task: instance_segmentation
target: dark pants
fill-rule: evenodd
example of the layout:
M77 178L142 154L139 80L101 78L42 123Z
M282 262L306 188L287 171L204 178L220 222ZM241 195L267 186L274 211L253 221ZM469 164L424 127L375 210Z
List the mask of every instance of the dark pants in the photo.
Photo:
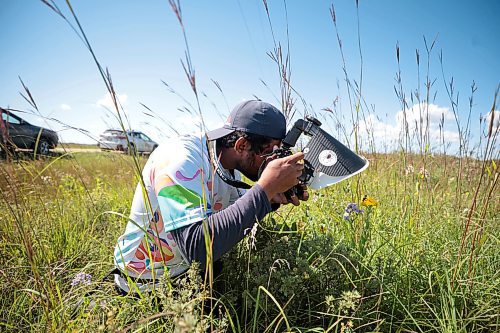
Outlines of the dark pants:
M215 261L213 265L213 282L212 289L214 292L214 296L221 294L223 290L223 282L221 277L223 269L223 264L222 259L218 259L220 260ZM122 296L131 296L135 298L139 298L138 294L134 292L132 293L130 292L128 293L119 287L115 285L116 292ZM127 276L117 268L111 272L110 275L114 274L118 274L127 280ZM145 284L146 283L152 283L152 281L148 279L139 279L139 278L134 281ZM204 270L199 273L204 282L206 271Z

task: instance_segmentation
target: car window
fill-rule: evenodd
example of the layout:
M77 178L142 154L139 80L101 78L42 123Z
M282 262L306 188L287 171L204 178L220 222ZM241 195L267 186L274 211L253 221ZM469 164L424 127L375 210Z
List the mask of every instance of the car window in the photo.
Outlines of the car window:
M149 137L142 133L140 135L143 140L148 141L152 141Z
M7 114L8 113L2 113L2 118L5 122L6 121L11 124L21 124L20 120L12 116Z

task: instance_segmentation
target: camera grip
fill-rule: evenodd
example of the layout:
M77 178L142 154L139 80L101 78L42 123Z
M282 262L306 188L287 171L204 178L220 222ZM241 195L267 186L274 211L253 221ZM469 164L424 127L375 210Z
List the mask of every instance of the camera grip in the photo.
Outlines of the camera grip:
M291 202L293 196L297 196L299 198L303 197L304 191L304 187L300 184L298 184L293 187L285 192L284 194L288 201Z

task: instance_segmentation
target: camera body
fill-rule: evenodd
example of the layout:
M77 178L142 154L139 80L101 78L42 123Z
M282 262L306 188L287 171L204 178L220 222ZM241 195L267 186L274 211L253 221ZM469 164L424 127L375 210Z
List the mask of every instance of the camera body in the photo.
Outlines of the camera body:
M309 136L313 136L319 132L319 128L322 124L319 120L311 116L306 116L306 118L297 120L293 126L288 132L283 140L280 148L279 148L272 152L279 158L285 157L293 154L291 148L295 146L299 138L303 133ZM301 196L303 193L305 188L313 178L315 169L311 162L304 158L304 168L302 174L299 178L299 184L298 184L285 192L285 196L289 199L294 195Z

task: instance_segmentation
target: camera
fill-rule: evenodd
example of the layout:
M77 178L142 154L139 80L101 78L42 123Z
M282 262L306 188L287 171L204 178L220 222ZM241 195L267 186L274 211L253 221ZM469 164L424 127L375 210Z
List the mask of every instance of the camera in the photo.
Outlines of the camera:
M304 134L311 137L303 150L304 156L304 168L297 185L285 192L285 196L289 199L294 195L302 196L306 186L313 189L320 189L332 185L359 173L366 169L369 164L365 158L356 154L329 134L320 128L322 124L319 120L311 116L306 116L305 119L298 119L287 133L280 147L274 150L270 155L274 155L279 158L285 157L293 154L292 149L296 144L300 136Z
M322 124L319 120L311 116L306 116L306 118L297 120L291 129L287 133L285 137L282 141L281 147L273 151L277 158L282 158L293 154L291 148L295 146L302 133L312 136L318 133L319 128ZM313 166L307 159L304 159L304 168L301 176L299 176L299 183L284 193L288 200L294 195L300 196L303 194L304 190L314 175L315 168Z

